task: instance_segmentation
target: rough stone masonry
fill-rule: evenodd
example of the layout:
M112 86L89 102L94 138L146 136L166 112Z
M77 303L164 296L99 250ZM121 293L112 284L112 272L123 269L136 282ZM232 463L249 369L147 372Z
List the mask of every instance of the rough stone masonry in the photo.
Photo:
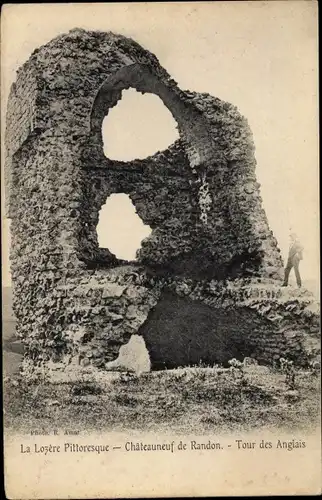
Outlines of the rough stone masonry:
M8 206L12 235L11 265L17 332L25 344L24 370L34 372L43 365L65 370L67 366L92 366L98 369L117 357L120 348L134 334L143 335L154 368L171 367L201 363L225 363L233 357L255 356L261 363L271 363L281 355L305 365L319 353L319 306L308 292L300 293L279 288L283 264L277 242L269 228L255 174L256 164L252 134L247 122L234 106L208 94L181 90L154 56L131 39L115 34L75 29L37 49L19 70L8 101L5 168ZM157 94L177 122L180 139L167 149L143 160L120 162L106 158L103 152L102 121L122 97L122 91L131 87L140 92ZM143 241L135 262L120 261L107 249L99 249L96 229L100 209L111 193L125 193L130 197L140 218L152 228L152 234Z

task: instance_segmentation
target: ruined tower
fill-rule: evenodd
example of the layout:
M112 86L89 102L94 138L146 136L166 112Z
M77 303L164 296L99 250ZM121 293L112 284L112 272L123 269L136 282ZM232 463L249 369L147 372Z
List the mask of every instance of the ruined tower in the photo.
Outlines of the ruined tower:
M233 105L207 94L181 90L154 56L132 40L112 33L92 32L76 29L53 40L35 51L19 71L9 97L6 136L6 174L8 209L12 234L11 264L17 333L25 342L25 370L32 370L44 365L64 370L69 366L91 365L99 369L117 356L120 347L134 334L143 335L154 367L172 367L186 364L224 362L233 357L253 356L269 364L282 352L299 363L306 363L317 351L319 325L317 308L312 297L286 297L279 287L283 265L277 242L269 228L255 174L256 164L252 134L246 120ZM167 149L143 160L120 162L104 157L101 122L122 97L122 90L130 88L157 95L169 110L177 123L180 139ZM143 242L135 263L120 261L107 249L99 248L96 229L99 211L110 194L123 193L129 195L140 218L152 228L152 234Z

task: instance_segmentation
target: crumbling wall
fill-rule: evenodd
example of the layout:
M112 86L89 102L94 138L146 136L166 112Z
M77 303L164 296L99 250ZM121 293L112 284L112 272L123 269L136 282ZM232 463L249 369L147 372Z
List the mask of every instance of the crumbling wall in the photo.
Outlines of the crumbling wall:
M230 359L235 358L241 361L246 357L252 357L265 364L277 362L282 355L294 361L296 365L305 366L319 355L320 350L319 335L319 306L308 292L299 293L281 288L278 283L255 280L234 280L223 283L215 280L200 281L196 282L184 279L166 280L161 284L162 292L157 305L152 308L146 321L138 331L144 338L151 357L152 367L157 368L169 368L202 362L209 365L218 364L227 365Z
M192 288L189 296L198 311L198 300L211 306L210 282L220 284L215 310L220 318L227 313L226 294L231 281L241 287L244 280L261 280L269 287L282 276L282 261L276 240L269 228L255 174L256 165L252 135L246 120L234 106L209 95L181 90L153 56L132 40L110 33L73 30L36 50L18 72L8 103L6 139L6 172L8 215L12 220L12 239L11 262L17 332L24 340L26 346L25 367L32 370L39 365L54 363L57 368L73 363L100 367L117 356L120 346L141 329L153 357L162 363L162 348L156 337L168 335L166 331L152 332L153 308L161 307L170 285L180 297L178 281L208 284L196 298ZM117 105L123 90L130 87L159 96L178 124L180 139L166 150L146 159L129 162L112 161L103 154L102 123L110 108ZM141 219L152 228L152 234L143 242L135 263L120 262L108 249L99 249L96 230L100 208L112 192L129 194ZM271 331L259 313L253 311L232 313L246 324L237 332L235 320L217 323L219 333L208 346L213 352L209 359L217 359L215 353L226 332L233 330L232 343L245 346L269 362L272 358L271 343L264 331ZM299 360L306 349L299 340L291 352ZM246 304L240 307L235 293L229 307L252 308ZM284 349L284 343L277 340L273 350ZM246 336L249 316L254 326ZM196 347L193 361L202 356ZM176 354L171 363L175 365L181 357ZM310 334L317 336L316 324ZM298 338L302 331L289 338Z
M166 265L175 273L198 277L214 277L218 279L256 273L268 277L279 277L282 264L277 243L269 229L259 192L259 185L256 181L254 149L251 133L247 122L238 112L236 107L205 94L183 92L167 80L160 80L146 65L133 65L123 68L104 83L100 89L93 105L91 122L92 135L87 154L91 178L95 169L99 168L104 198L107 191L125 192L130 195L142 220L154 230L138 256L143 264ZM105 159L102 151L101 128L103 119L110 107L115 105L120 97L119 90L132 86L141 91L153 92L163 100L177 121L181 139L178 143L178 149L171 147L166 151L145 160L130 162L112 162Z

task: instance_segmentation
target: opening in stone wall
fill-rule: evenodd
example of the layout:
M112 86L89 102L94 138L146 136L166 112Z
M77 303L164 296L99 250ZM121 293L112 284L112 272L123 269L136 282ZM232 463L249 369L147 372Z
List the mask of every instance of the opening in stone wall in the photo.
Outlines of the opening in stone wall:
M142 240L148 237L152 231L149 225L145 225L137 213L133 204L129 196L122 193L120 194L113 194L108 197L106 203L102 207L99 213L99 221L97 227L98 242L100 248L107 248L119 259L132 261L136 259L136 253L141 247Z
M102 126L102 132L104 153L108 158L123 161L129 161L135 159L143 159L167 148L179 138L176 122L170 112L158 96L151 94L142 94L133 89L129 89L122 92L122 98L114 108L110 109L108 115L104 118Z

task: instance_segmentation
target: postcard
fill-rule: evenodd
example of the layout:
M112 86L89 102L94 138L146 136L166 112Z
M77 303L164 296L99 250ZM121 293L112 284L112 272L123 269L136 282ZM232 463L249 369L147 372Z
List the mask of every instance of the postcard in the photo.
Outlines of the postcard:
M9 499L153 498L321 494L320 384L321 380L319 255L317 2L311 1L222 2L5 4L2 11L2 236L4 457L5 492Z

